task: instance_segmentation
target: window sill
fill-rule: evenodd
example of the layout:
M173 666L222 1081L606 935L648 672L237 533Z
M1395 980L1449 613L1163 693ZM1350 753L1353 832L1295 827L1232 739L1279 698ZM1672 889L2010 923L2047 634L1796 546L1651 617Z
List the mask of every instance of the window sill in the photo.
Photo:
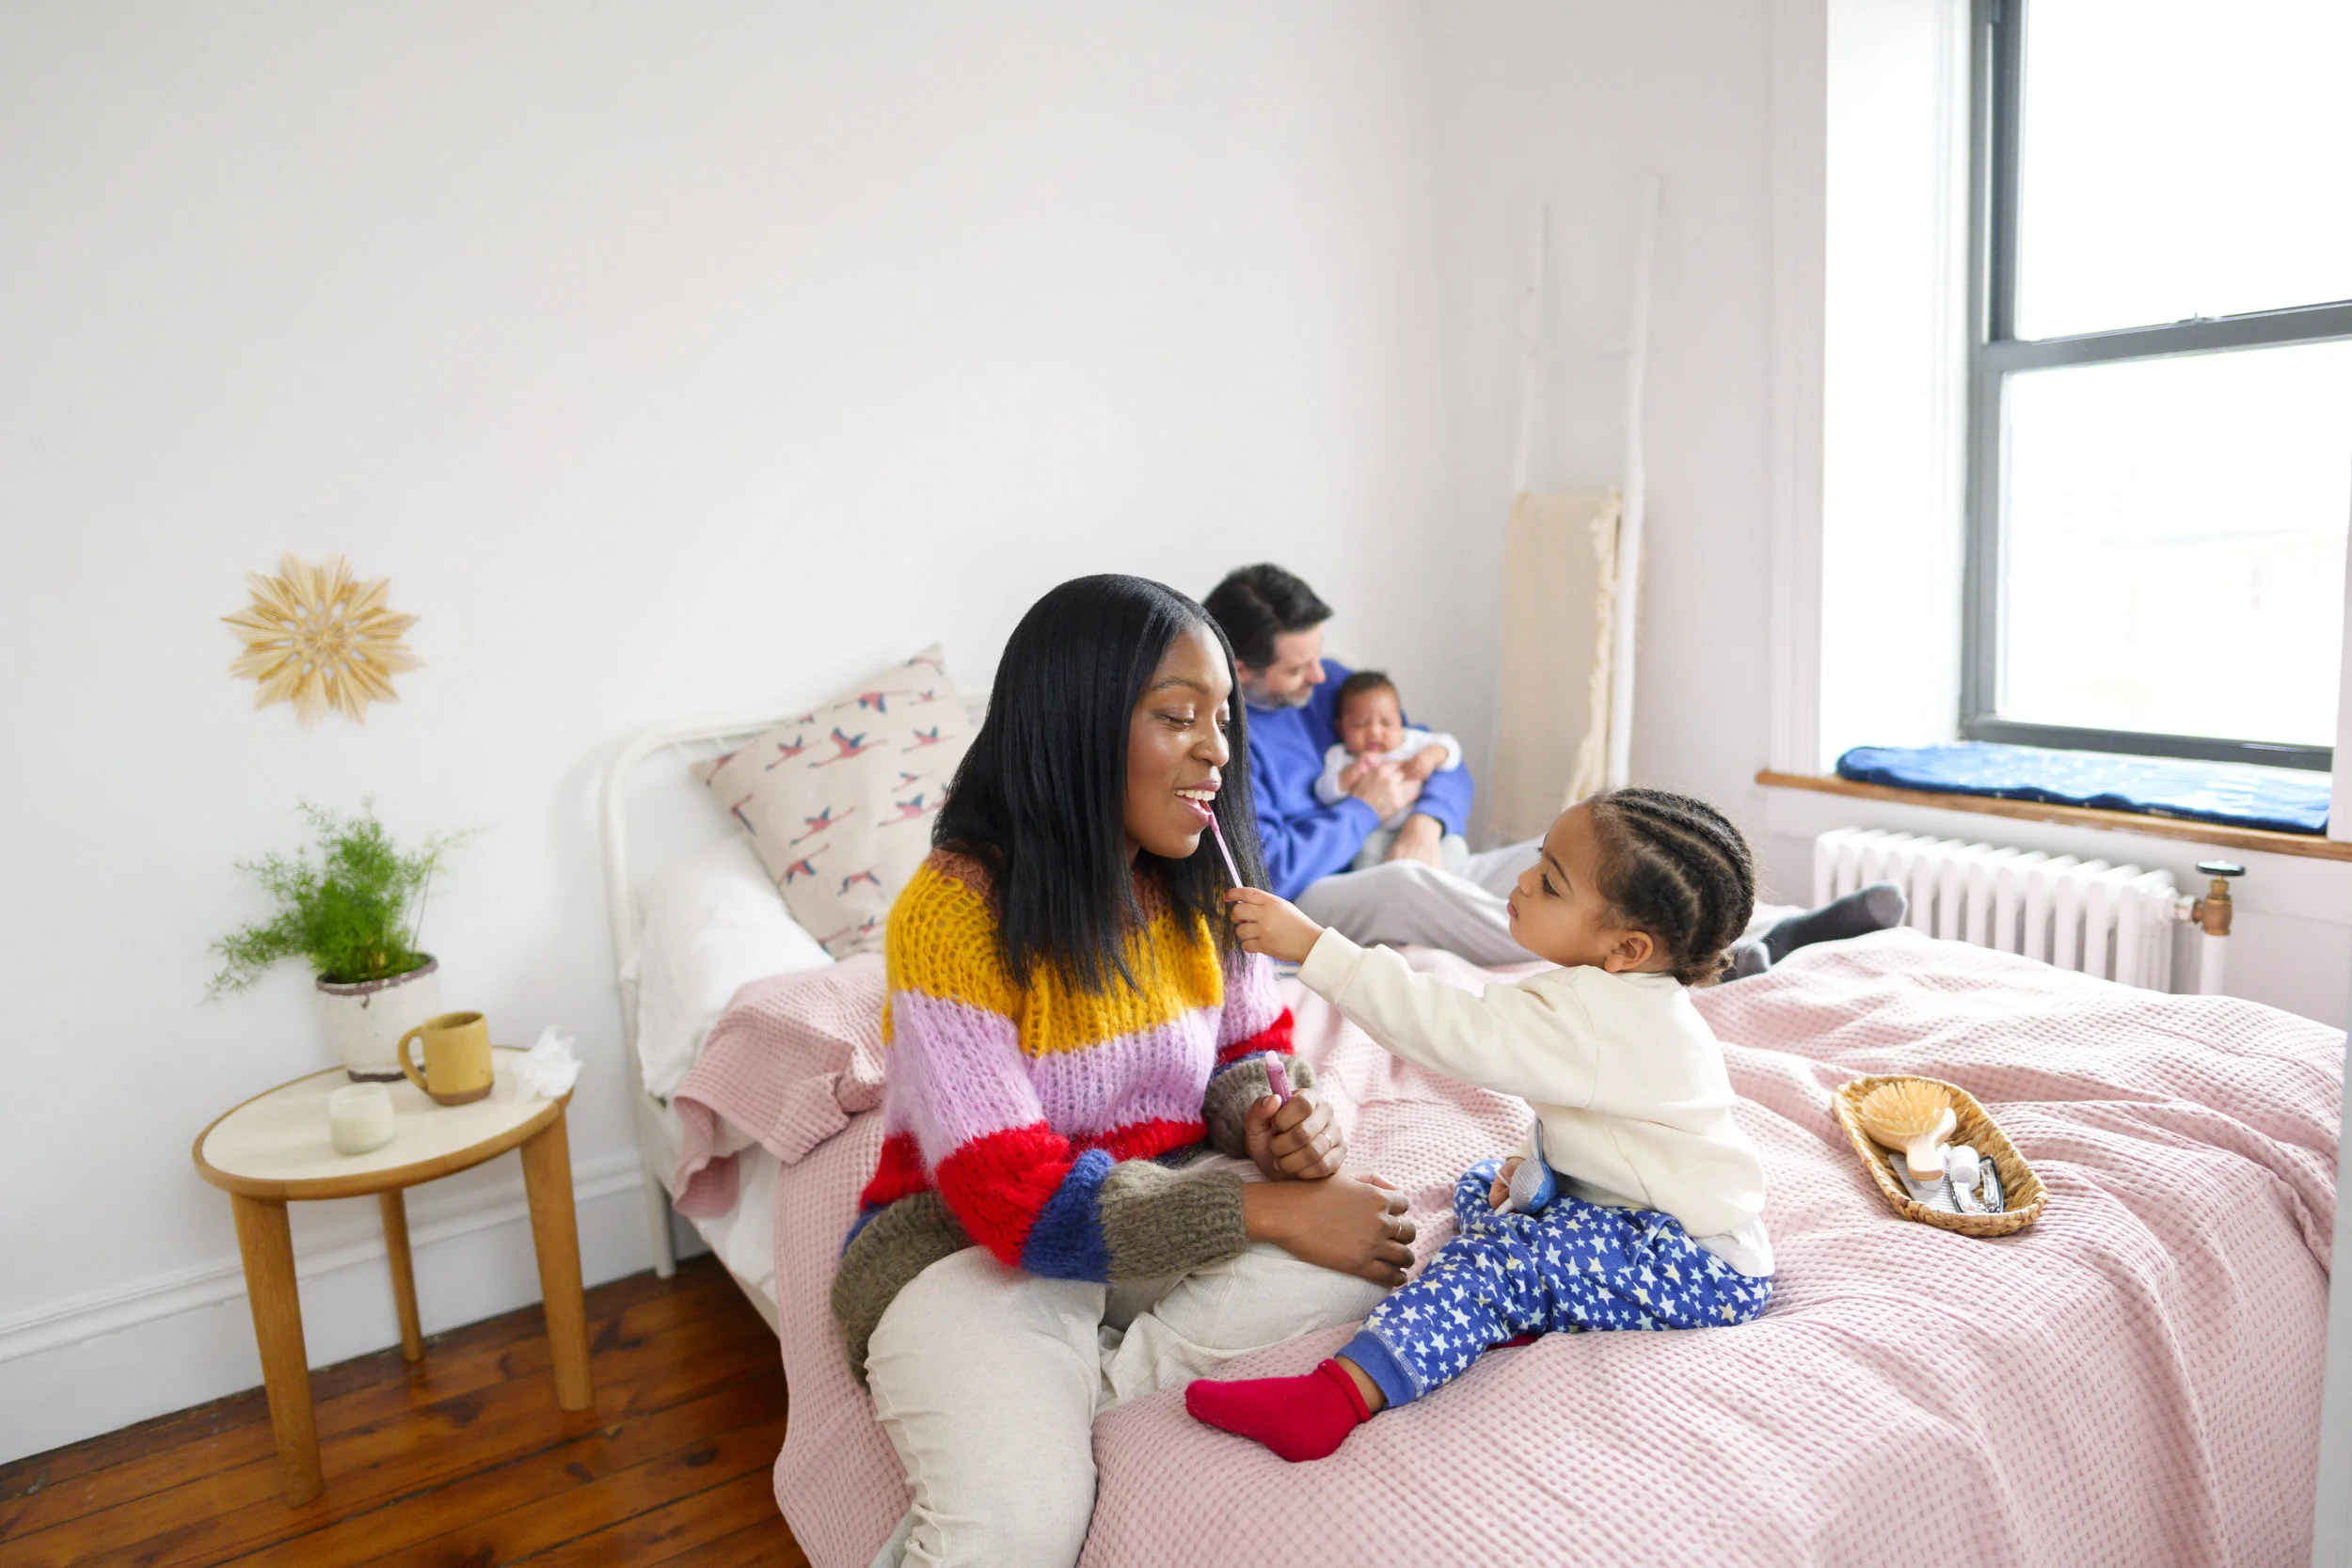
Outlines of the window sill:
M1801 775L1766 770L1757 772L1755 782L1767 787L1793 789L1942 810L2126 832L2228 848L2352 863L2352 844L2317 836L2222 825L2158 816L1995 798L1904 789L1828 776Z

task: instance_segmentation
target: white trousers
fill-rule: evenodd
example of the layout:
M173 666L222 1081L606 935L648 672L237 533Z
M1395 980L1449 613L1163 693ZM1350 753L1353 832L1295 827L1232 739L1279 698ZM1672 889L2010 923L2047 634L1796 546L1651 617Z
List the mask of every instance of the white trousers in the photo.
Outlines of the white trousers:
M1371 869L1328 876L1307 886L1295 903L1311 918L1363 944L1421 944L1448 950L1480 965L1496 966L1534 961L1535 958L1511 938L1504 905L1519 875L1540 858L1540 837L1471 856L1458 876L1415 861L1391 862Z
M870 1339L866 1369L876 1411L915 1493L913 1508L874 1563L1017 1565L1048 1568L1075 1562L1088 1533L1097 1487L1090 1428L1096 1416L1126 1401L1187 1383L1244 1353L1364 1317L1386 1292L1374 1283L1302 1262L1271 1243L1254 1243L1234 1259L1169 1278L1115 1286L1043 1278L1002 1264L977 1246L936 1261L904 1288L886 1310Z

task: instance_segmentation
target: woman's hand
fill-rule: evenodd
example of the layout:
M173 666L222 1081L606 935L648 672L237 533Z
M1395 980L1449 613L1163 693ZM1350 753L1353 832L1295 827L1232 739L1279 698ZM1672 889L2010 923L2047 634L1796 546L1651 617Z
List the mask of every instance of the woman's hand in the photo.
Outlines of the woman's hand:
M1297 1090L1286 1104L1269 1094L1253 1103L1246 1114L1244 1134L1249 1156L1269 1180L1327 1179L1339 1173L1344 1163L1345 1142L1330 1108L1316 1089Z
M1324 929L1288 902L1266 891L1245 887L1227 892L1228 911L1245 950L1290 962L1303 962Z
M1513 1156L1502 1164L1490 1187L1489 1197L1490 1209L1500 1211L1507 1207L1510 1201L1510 1184L1524 1157Z
M1364 1278L1390 1288L1402 1284L1412 1259L1410 1244L1415 1234L1404 1196L1380 1179L1343 1173L1326 1181L1246 1183L1243 1189L1245 1219L1250 1239L1272 1242L1304 1261Z

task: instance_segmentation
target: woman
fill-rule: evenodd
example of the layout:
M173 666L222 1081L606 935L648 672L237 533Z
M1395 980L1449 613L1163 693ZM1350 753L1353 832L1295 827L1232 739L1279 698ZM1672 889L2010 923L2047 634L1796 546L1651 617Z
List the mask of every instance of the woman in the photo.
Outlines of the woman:
M894 904L887 933L885 1144L836 1278L833 1305L914 1493L914 1508L876 1562L1069 1564L1084 1544L1094 1497L1090 1422L1111 1405L1191 1379L1245 1352L1363 1316L1409 1264L1412 1229L1394 1191L1340 1173L1343 1146L1307 1065L1289 1055L1291 1022L1265 960L1241 953L1220 907L1228 878L1204 835L1213 814L1247 878L1263 882L1230 649L1200 606L1160 584L1106 575L1063 583L1031 608L1006 646L987 718L956 777L929 857ZM1269 1094L1268 1060L1280 1061L1297 1093L1284 1105Z

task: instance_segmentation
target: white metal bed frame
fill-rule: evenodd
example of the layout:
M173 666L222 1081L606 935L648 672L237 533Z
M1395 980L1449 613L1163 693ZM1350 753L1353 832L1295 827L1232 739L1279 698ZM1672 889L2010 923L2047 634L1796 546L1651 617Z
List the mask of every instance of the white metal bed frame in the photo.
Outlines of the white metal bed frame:
M643 1174L648 1239L657 1275L666 1278L675 1272L675 1256L671 1228L672 1197L667 1179L675 1168L682 1140L675 1116L666 1101L645 1090L637 1046L637 1000L634 987L619 979L634 956L644 927L630 861L629 786L642 767L664 753L679 753L681 762L720 755L809 707L806 703L717 712L679 719L647 728L624 742L606 769L600 792L600 843L631 1106ZM986 694L965 691L962 699L976 724L984 712ZM774 1327L774 1306L746 1287L746 1292ZM714 839L728 831L714 803L710 807Z

